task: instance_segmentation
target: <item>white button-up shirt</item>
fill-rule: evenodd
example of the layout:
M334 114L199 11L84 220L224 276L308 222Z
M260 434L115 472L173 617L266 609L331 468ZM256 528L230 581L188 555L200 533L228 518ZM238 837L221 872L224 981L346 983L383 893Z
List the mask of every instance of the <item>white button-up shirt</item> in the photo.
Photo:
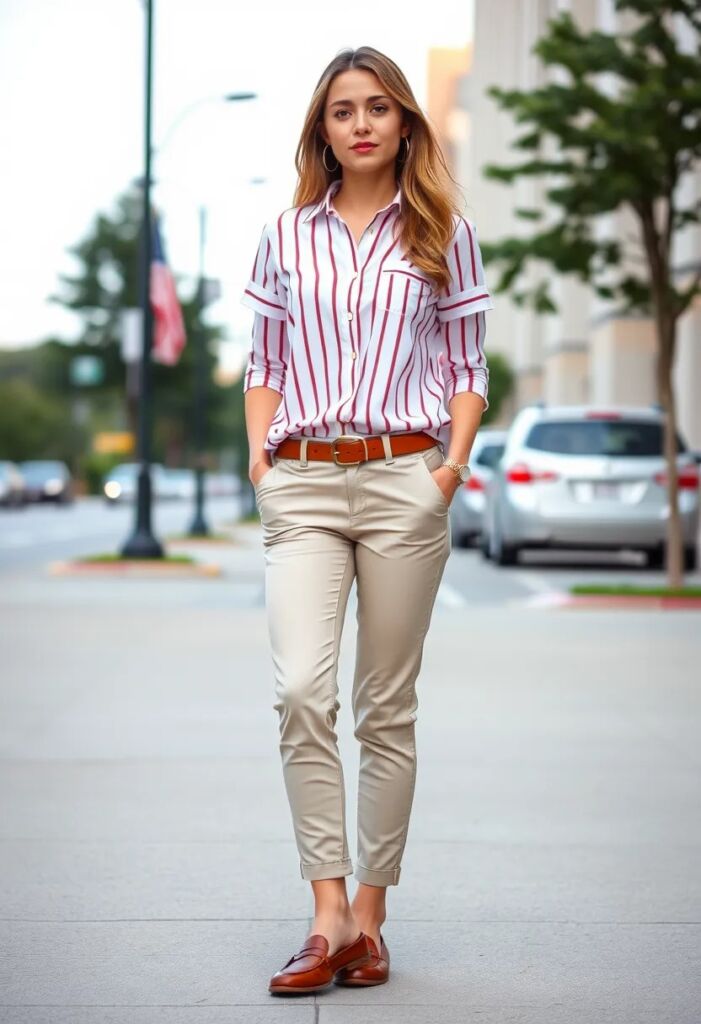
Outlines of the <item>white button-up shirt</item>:
M290 208L264 227L252 271L241 301L254 311L251 346L243 380L244 391L262 384L283 395L264 446L273 451L286 436L331 438L343 433L368 434L425 430L447 449L451 429L447 404L457 392L473 391L483 396L486 411L489 373L485 353L485 311L494 307L487 288L474 224L455 214L455 231L446 253L452 281L436 298L427 274L408 261L393 233L402 200L401 186L390 203L377 212L357 242L331 201L341 182L335 180L319 203Z

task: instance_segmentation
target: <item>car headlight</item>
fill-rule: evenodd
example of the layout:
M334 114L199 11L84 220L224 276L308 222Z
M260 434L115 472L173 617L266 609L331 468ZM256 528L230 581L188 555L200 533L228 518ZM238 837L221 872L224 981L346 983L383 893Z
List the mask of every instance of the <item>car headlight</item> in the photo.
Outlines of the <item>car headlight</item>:
M118 498L121 493L122 489L119 483L115 481L109 481L105 485L104 492L107 498L114 499Z
M55 494L60 492L63 486L63 482L59 479L50 479L45 482L44 487L45 493L50 494Z

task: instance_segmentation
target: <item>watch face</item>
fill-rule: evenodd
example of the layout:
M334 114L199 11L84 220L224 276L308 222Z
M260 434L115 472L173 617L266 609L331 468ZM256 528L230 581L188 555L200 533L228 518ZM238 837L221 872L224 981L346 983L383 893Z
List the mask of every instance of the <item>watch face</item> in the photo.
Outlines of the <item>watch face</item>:
M462 482L467 482L471 474L470 468L466 465L460 468L460 478Z

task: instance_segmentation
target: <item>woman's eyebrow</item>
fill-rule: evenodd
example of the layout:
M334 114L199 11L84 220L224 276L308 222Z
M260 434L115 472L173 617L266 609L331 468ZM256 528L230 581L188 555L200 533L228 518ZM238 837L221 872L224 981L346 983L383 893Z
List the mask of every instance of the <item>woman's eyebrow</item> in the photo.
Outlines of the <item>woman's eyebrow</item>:
M353 100L347 99L341 99L330 104L330 106L342 105L343 104L352 105ZM380 99L390 99L390 97L382 94L376 95L367 97L366 102L368 102Z

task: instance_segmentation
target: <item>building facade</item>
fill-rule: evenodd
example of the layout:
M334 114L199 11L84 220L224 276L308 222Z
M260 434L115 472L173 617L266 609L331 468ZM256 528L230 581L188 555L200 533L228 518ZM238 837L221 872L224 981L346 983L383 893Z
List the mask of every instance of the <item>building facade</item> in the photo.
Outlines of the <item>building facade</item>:
M455 176L465 189L466 213L476 224L480 241L496 241L505 236L532 233L532 226L514 216L514 209L521 206L547 207L542 183L528 178L510 186L486 179L481 171L485 164L514 164L522 154L510 148L518 132L510 114L503 112L485 90L492 84L507 88L530 89L545 83L548 72L531 50L550 18L566 8L584 29L597 28L612 33L625 27L610 0L476 0L474 37L469 71L458 79L456 91L463 142L452 146ZM489 350L502 353L514 369L516 384L512 400L501 416L507 424L516 410L530 401L544 400L547 404L580 402L646 404L657 402L655 334L651 318L623 316L575 278L560 277L550 287L559 313L545 316L520 308L505 294L496 296L496 308L490 313ZM675 373L678 419L681 432L690 446L701 450L701 299L679 321ZM672 260L677 272L685 281L701 264L701 230L695 226L680 235ZM629 238L640 233L635 220L627 209L601 219L600 228L605 234ZM698 168L680 184L685 200L701 199L701 172ZM497 268L486 266L488 282L496 283ZM691 45L691 40L680 37L680 46Z

